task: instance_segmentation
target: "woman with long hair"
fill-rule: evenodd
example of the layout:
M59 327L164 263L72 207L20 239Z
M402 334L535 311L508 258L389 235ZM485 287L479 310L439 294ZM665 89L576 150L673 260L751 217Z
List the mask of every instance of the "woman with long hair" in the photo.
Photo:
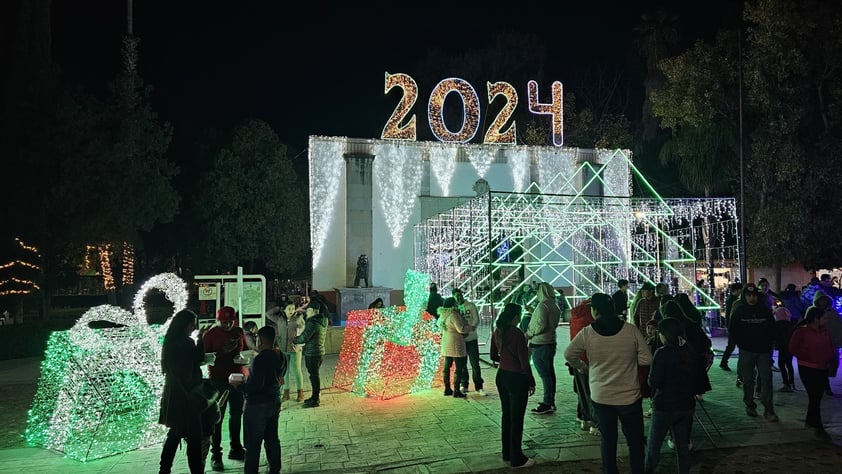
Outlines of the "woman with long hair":
M535 381L531 369L525 335L518 327L522 310L520 305L513 303L507 303L497 319L491 343L490 358L499 364L495 382L501 402L502 420L502 457L505 462L513 467L529 467L535 463L534 459L527 458L522 450L523 425L528 399L535 391Z
M160 474L170 473L176 452L182 438L186 439L188 464L191 474L203 473L209 446L212 423L203 430L202 411L191 395L191 390L202 382L202 375L200 366L205 356L201 336L196 343L190 336L196 328L196 314L186 308L174 315L163 341L161 364L165 379L158 422L169 428L161 453L160 466Z
M694 414L696 389L694 381L698 381L701 370L701 360L687 341L683 324L676 317L665 317L658 325L658 333L662 346L655 352L648 380L649 384L654 390L653 407L645 466L645 472L655 472L659 462L661 446L668 432L672 431L677 452L679 474L689 472L689 430Z
M828 382L828 370L837 354L836 350L832 345L830 335L826 328L827 314L823 309L817 306L811 306L807 311L803 320L792 334L789 344L789 352L797 358L799 373L803 385L808 394L808 404L805 427L813 429L817 438L829 441L830 437L823 427L820 408L822 397Z

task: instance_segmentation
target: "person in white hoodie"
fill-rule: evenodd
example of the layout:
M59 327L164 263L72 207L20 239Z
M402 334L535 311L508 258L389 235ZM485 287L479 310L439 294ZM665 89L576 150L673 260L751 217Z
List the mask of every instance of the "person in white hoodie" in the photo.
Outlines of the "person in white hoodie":
M479 396L486 396L483 389L484 383L482 376L479 355L479 344L477 330L480 320L477 308L475 304L465 299L461 289L453 289L452 294L466 323L471 329L465 337L467 356L471 366L471 379L473 380L476 393ZM467 369L462 378L462 393L467 393L469 380Z
M565 351L564 356L570 366L579 371L588 373L593 409L599 421L603 473L618 473L617 460L618 419L621 423L628 447L630 471L636 473L644 473L645 451L643 412L638 366L651 366L652 353L641 332L633 325L618 319L611 296L603 293L596 293L591 298L590 308L595 321L576 335ZM587 364L580 358L583 353L587 353Z
M533 363L542 381L543 391L543 401L530 412L537 414L549 414L555 411L556 376L554 368L554 357L556 352L557 342L556 333L560 317L560 310L556 302L555 290L549 283L540 282L537 289L537 305L532 314L526 333Z

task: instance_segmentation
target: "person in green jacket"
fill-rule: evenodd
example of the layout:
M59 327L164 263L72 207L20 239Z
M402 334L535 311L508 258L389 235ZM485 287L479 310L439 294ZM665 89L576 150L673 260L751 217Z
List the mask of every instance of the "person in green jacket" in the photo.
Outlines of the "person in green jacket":
M320 381L319 371L325 352L325 343L328 320L326 313L326 308L320 301L312 300L307 307L304 331L292 341L296 344L304 344L304 357L305 365L309 373L312 389L312 396L304 401L303 407L308 408L319 407Z

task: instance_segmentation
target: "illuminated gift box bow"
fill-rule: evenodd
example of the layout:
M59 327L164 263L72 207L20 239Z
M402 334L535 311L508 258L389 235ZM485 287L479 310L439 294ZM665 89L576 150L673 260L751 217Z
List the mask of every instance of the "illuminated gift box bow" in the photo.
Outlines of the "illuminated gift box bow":
M160 366L162 339L172 318L159 326L148 326L144 302L145 295L152 289L160 290L173 304L174 314L186 307L188 294L185 282L171 272L155 276L144 284L134 298L133 313L109 304L90 308L70 330L53 332L48 342L37 390L29 413L25 437L30 446L38 446L62 452L72 459L87 461L161 443L167 429L157 423L164 379ZM89 324L96 321L112 323L101 329L92 329Z
M379 309L349 311L341 351L334 377L334 386L360 394L382 399L387 399L431 388L434 377L440 366L441 358L440 354L441 332L435 319L423 309L426 304L429 275L409 269L406 276L404 298L408 306L395 306Z

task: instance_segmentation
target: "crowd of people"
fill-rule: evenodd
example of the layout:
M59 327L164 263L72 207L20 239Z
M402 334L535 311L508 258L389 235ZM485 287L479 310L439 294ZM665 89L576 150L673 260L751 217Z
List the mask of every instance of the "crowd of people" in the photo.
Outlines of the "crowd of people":
M189 472L202 472L209 453L213 471L224 471L221 435L226 415L229 445L227 459L244 460L244 472L257 472L262 445L272 474L281 470L278 416L284 402L300 401L306 409L320 406L320 370L325 352L327 307L317 299L299 305L284 299L266 313L267 325L259 328L253 323L238 328L236 311L230 307L219 308L215 326L198 328L196 314L186 309L175 315L164 339L161 364L165 379L159 422L170 428L161 453L160 473L170 473L179 443L185 439ZM621 429L628 447L630 472L656 472L664 439L676 451L679 472L689 472L690 435L697 405L712 388L707 372L714 360L711 340L702 325L703 316L685 293L671 294L668 284L645 282L629 300L629 281L620 279L614 294L596 293L570 310L570 342L563 354L578 396L577 421L582 429L600 438L603 472L616 473L618 433ZM774 409L773 369L781 372L782 392L794 391L796 371L808 396L805 425L820 439L828 440L820 410L822 396L831 395L828 378L836 375L842 343L842 321L833 304L842 294L825 274L799 291L792 284L779 294L770 291L768 281L730 285L723 318L728 330L728 342L719 366L729 372L729 360L738 348L737 386L742 388L746 416L759 417L758 403L763 407L763 418L772 423L780 421ZM494 323L489 356L497 368L494 382L501 402L501 453L503 461L515 469L535 464L523 452L524 421L529 397L537 391L533 365L541 382L542 398L530 412L538 417L555 413L557 332L566 307L564 295L545 282L533 282L529 298L507 302ZM432 283L426 308L441 331L442 379L445 397L465 398L472 380L475 395L485 396L477 331L481 319L476 305L457 287L445 299ZM304 399L302 360L309 373L312 397ZM382 299L370 304L370 311L384 308ZM202 379L201 364L208 364L208 379ZM646 434L644 418L652 418ZM291 396L293 381L298 396ZM253 357L242 358L250 349Z
M704 394L713 389L707 372L715 360L712 341L704 327L704 315L684 292L671 294L668 284L645 282L629 301L627 280L620 279L614 294L597 293L570 310L570 343L563 353L578 397L577 421L582 429L600 437L604 473L618 472L617 457L618 430L622 429L629 451L629 467L632 473L657 471L663 441L676 450L679 472L689 472L692 428L698 403L704 403ZM795 390L793 357L797 362L797 372L809 398L805 425L818 439L829 440L820 413L821 396L830 393L828 378L836 375L839 348L842 344L842 320L832 304L841 295L825 274L800 291L790 284L780 295L771 292L766 278L754 283L730 285L722 323L728 328L729 340L719 366L730 372L728 361L738 348L738 387L742 388L746 415L759 418L758 403L763 407L762 417L771 424L780 421L773 404L772 370L780 371L783 384L779 391ZM559 294L549 283L535 281L517 295L528 294L531 298L511 298L496 320L491 339L490 358L498 365L496 383L501 404L502 460L513 467L527 467L535 464L522 453L524 419L529 398L536 390L533 366L541 381L543 398L530 413L543 416L555 412L556 379L553 364L557 345L556 334L560 319ZM445 395L464 396L464 392L450 389L450 365L456 364L456 386L467 383L465 336L477 328L468 323L466 313L454 298L444 298L437 312L443 332L443 343ZM464 300L463 291L454 290L458 300ZM651 417L648 434L643 422ZM647 398L649 409L643 410Z
M165 377L159 422L169 428L161 454L159 473L170 473L180 441L186 440L188 466L191 474L203 473L209 453L213 472L226 470L223 460L222 432L226 417L229 443L227 459L243 461L244 473L258 473L262 446L265 450L269 473L279 473L281 469L281 449L278 432L278 422L282 403L292 400L290 393L293 380L297 391L296 399L306 409L320 406L320 368L324 357L327 322L327 307L317 299L312 299L300 306L288 299L280 299L266 314L267 325L259 328L250 320L241 329L237 324L239 317L234 308L225 305L216 312L216 324L198 328L198 316L189 309L182 310L173 317L163 342L161 367ZM312 397L305 399L301 365L303 360L309 373ZM203 379L201 367L207 363L208 379Z

